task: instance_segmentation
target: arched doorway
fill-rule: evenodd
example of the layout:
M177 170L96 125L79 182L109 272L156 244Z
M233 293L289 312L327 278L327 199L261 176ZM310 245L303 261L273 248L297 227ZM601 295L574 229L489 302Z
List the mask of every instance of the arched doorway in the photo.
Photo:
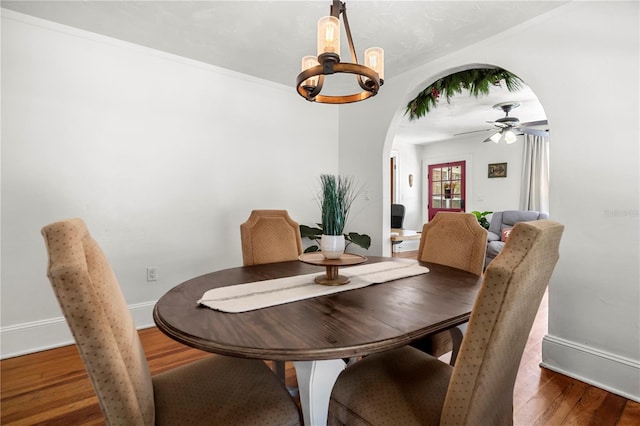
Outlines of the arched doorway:
M514 142L507 144L503 138L497 142L484 142L500 130L494 123L505 116L504 111L494 107L505 102L518 103L517 107L508 116L519 118L520 123L538 123L535 129L548 130L546 115L538 98L525 83L520 90L511 92L502 87L492 87L489 94L476 98L466 93L452 97L450 103L443 99L424 117L412 122L404 116L395 121L392 142L388 149L394 152L399 186L395 186L395 198L398 203L406 204L405 228L420 230L423 223L429 221L429 193L431 189L428 167L435 164L465 162L467 171L464 183L466 197L464 204L460 206L462 211L496 211L512 209L519 209L522 183L521 176L523 170L525 135L521 132L516 133ZM506 168L504 175L492 178L489 174L490 164L501 164ZM404 184L404 175L415 175L413 188ZM465 68L451 69L441 75L446 75L465 69L470 69L478 65L470 65ZM424 82L422 87L429 86L436 78Z

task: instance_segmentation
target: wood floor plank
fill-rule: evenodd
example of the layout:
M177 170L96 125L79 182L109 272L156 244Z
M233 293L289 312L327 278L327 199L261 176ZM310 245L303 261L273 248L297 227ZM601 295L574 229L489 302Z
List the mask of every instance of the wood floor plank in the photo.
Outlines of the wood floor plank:
M22 415L18 416L2 416L2 425L45 425L49 426L54 425L66 426L70 425L105 424L105 420L98 403L94 394L92 397L84 399L74 399L67 401L54 401L60 405L54 408L38 411L35 406Z
M627 401L627 402L618 422L616 426L638 426L640 423L640 403L633 401Z
M593 388L596 389L604 395L602 402L595 410L593 414L597 423L602 425L609 424L617 425L626 405L627 400L621 396L613 394L598 388ZM610 424L609 422L613 420L616 420Z
M45 425L49 426L88 425L104 425L104 420L92 387L76 348L73 345L0 361L0 424L15 426ZM545 297L527 342L514 388L514 425L519 426L567 426L571 425L618 426L640 426L640 404L540 367L542 339L547 331L547 301ZM191 361L213 355L183 345L170 339L154 327L138 331L148 360L151 373L155 374ZM286 384L291 387L296 385L295 370L292 363L286 363ZM416 252L411 252L397 257L415 258Z
M623 398L592 386L589 386L569 417L570 421L565 424L569 426L581 426L586 425L601 426L616 425L626 402Z
M534 425L563 424L568 415L573 411L588 387L586 384L561 377L559 375L554 376L541 387L538 392L517 411L517 423Z

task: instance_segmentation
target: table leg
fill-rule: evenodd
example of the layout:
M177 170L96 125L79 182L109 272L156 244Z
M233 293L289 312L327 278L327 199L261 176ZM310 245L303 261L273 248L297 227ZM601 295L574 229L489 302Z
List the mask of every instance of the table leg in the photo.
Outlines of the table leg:
M295 368L304 422L304 426L326 426L329 401L332 388L339 374L345 367L345 362L339 358L332 360L306 361L297 361L293 362Z

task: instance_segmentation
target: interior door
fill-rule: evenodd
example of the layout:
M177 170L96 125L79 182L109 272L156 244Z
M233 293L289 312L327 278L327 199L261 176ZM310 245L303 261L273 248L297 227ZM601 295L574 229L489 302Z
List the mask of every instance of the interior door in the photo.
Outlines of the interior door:
M438 211L450 211L454 212L465 211L465 161L453 162L429 165L427 178L429 183L428 196L428 220L430 221Z

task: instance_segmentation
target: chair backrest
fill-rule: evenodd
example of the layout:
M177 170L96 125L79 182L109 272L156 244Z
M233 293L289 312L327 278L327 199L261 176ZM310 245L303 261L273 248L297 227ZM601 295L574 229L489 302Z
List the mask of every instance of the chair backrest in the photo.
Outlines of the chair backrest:
M559 256L559 245L564 226L556 222L543 220L517 223L503 249L485 271L482 286L476 300L450 382L441 418L441 425L474 425L481 424L494 425L513 424L513 388L524 348L539 306Z
M295 260L302 254L302 245L299 224L293 221L286 210L253 210L246 222L240 225L243 261L244 266Z
M134 323L116 278L104 253L90 235L84 222L80 219L69 219L45 226L42 231L49 256L47 274L64 315L71 330L108 424L124 424L153 425L155 421L155 411L152 381L145 355Z
M405 215L405 206L401 204L391 204L391 228L399 229L403 229L403 223Z
M506 211L500 211L492 213L490 224L488 231L492 232L499 236L501 235L501 231L506 228L512 228L516 223L537 220L548 219L548 214L536 211L522 210L508 210Z
M446 265L467 271L477 275L481 275L484 267L487 241L487 232L478 222L475 216L471 213L451 212L438 212L432 220L423 226L418 253L418 260Z

